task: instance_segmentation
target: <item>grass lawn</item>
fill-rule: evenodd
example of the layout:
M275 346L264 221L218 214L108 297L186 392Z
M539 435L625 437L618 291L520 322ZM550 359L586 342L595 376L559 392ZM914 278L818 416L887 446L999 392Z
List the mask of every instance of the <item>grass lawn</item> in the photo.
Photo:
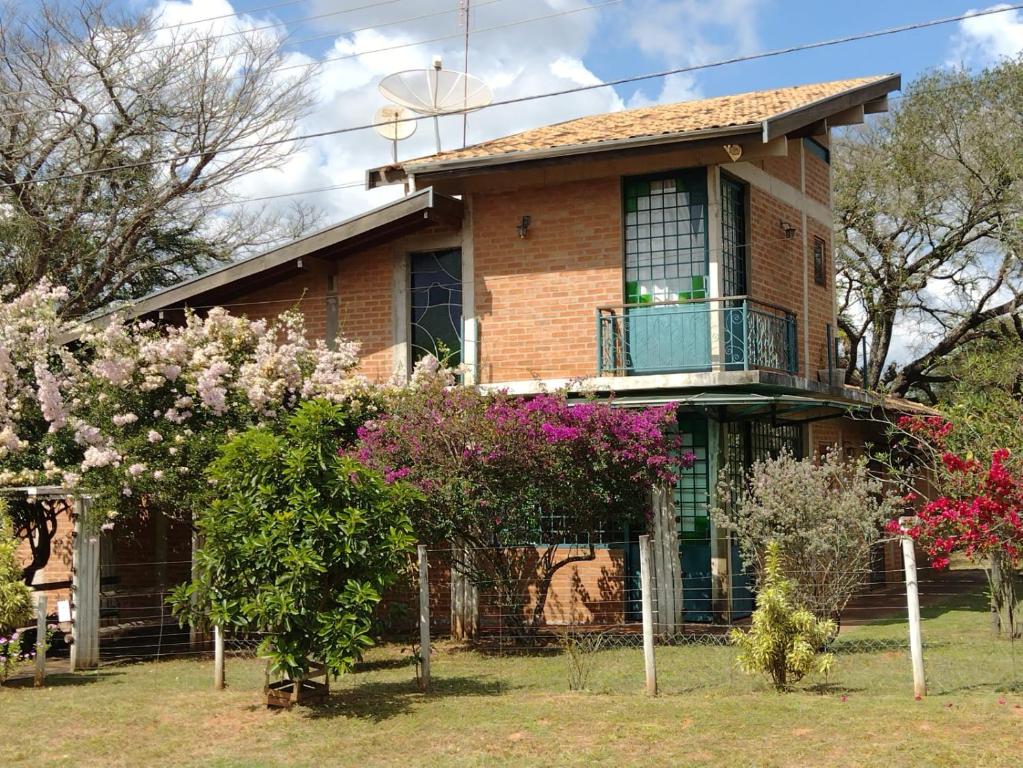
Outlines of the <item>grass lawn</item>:
M902 621L881 622L844 631L833 677L781 695L733 670L730 648L658 647L657 658L662 695L654 699L642 695L642 651L630 648L595 653L586 692L569 692L567 656L489 656L442 645L433 660L434 688L427 696L417 692L399 646L374 648L359 672L339 680L329 706L274 713L259 705L263 666L253 659L228 659L228 691L212 691L210 660L180 660L108 667L95 673L51 678L46 689L0 688L3 734L0 744L0 766L375 766L666 765L1018 766L1023 755L1023 692L1004 687L1015 675L1008 644L991 640L982 598L957 598L926 610L925 636L932 695L914 702Z

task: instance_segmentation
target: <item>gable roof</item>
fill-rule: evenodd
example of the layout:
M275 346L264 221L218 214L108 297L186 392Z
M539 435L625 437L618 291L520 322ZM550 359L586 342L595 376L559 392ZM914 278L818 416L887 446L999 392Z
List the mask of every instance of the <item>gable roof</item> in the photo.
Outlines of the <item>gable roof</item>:
M270 250L212 270L150 294L129 305L106 309L87 318L87 322L102 325L115 314L128 319L139 317L171 307L206 305L225 290L237 292L256 283L281 279L302 269L302 258L338 258L354 250L377 244L436 223L457 227L461 226L462 204L460 200L437 193L431 188L426 188Z
M368 174L368 186L394 182L405 175L482 165L495 165L543 157L582 154L641 144L681 142L705 137L748 134L764 143L852 108L868 106L868 111L884 110L883 98L901 85L901 78L897 73L780 88L593 115L524 131L459 149L447 151L372 170Z

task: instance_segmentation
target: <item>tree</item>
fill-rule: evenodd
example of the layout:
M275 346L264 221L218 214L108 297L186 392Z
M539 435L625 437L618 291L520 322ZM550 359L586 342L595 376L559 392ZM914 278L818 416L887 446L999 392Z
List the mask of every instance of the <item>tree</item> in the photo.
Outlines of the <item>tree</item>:
M177 616L194 618L195 605L217 625L263 634L258 651L275 671L295 681L308 675L310 660L320 661L333 675L348 672L371 642L373 610L410 556L414 541L407 508L415 493L402 483L389 483L338 450L358 419L343 406L318 399L303 403L278 432L265 427L249 429L224 445L208 476L215 485L216 499L195 521L204 543L196 558L197 579L176 589L171 601Z
M933 384L948 380L941 366L944 357L997 332L999 324L1011 323L1023 304L1019 224L1023 203L1023 158L1018 151L1023 135L1023 61L1008 61L976 74L961 70L943 70L925 75L908 87L901 101L889 115L836 141L834 152L835 211L838 227L836 258L840 311L839 324L852 350L866 342L868 353L865 385L872 389L885 387L898 396L917 391L928 395ZM905 361L891 361L893 339L900 324L913 324L922 330L919 347ZM849 355L845 380L851 384L859 377L856 355Z
M729 500L728 506L713 511L719 524L734 532L743 561L754 570L758 584L767 580L769 552L775 549L779 567L792 584L788 589L796 603L819 617L839 619L851 597L863 583L869 568L871 546L880 539L884 524L893 516L896 503L886 492L881 481L870 474L866 458L848 461L832 450L817 463L807 460L797 460L788 454L755 462L749 473L746 487L733 490L725 472L722 476L719 498Z
M297 145L286 140L310 106L310 68L280 71L284 58L277 39L268 33L217 35L194 26L159 27L150 15L114 12L104 0L89 0L75 9L57 0L47 0L28 11L6 5L0 35L0 279L24 292L47 275L70 289L61 312L75 317L119 300L131 300L233 257L243 248L262 244L294 230L265 213L247 214L223 204L235 201L238 181L256 172L278 166Z
M781 547L777 542L771 542L766 549L764 560L764 578L757 596L750 631L734 628L729 635L731 642L739 648L738 665L749 674L765 673L770 675L776 688L783 691L792 682L797 682L807 674L828 674L833 664L833 656L818 651L838 631L833 621L817 618L805 608L800 607L794 595L794 583L783 574Z
M111 524L114 519L133 516L143 509L187 520L207 503L211 492L204 473L222 442L250 426L273 423L289 414L302 400L317 397L349 403L351 412L375 413L377 389L351 374L357 360L357 345L342 341L332 349L307 339L301 314L288 311L272 322L236 317L222 309L212 309L204 316L189 314L183 326L159 326L146 322L126 324L116 317L103 329L87 328L63 318L60 309L69 293L44 282L19 296L3 296L0 302L0 487L58 484L90 493L90 524ZM25 568L26 582L47 562L56 525L55 508L42 504L17 503L11 508L19 537L30 542L32 558ZM78 337L74 352L62 340Z
M675 418L673 408L631 410L593 402L570 406L562 395L540 395L530 399L483 393L466 387L447 388L438 383L413 390L393 403L387 414L360 427L356 456L392 479L410 482L424 493L412 516L420 541L459 543L454 567L495 595L511 631L522 637L533 635L541 625L551 580L562 567L595 558L594 543L602 533L613 535L628 521L639 522L649 509L649 491L656 483L673 483L680 465L691 466L693 456L672 454L673 443L665 430ZM527 610L527 583L533 593L533 605Z
M906 533L920 543L930 557L932 567L948 568L952 554L960 553L968 559L984 565L989 581L992 611L998 633L1009 638L1023 637L1023 476L1008 449L997 449L982 461L973 453L959 454L948 448L954 430L951 423L938 419L903 418L898 425L902 452L895 455L901 462L893 462L905 478L914 479L925 473L930 487L936 490L929 498L922 498L915 493L907 494L906 501L916 507L916 517ZM892 532L901 532L899 521L894 520L888 525ZM912 462L904 457L911 452L914 456ZM928 487L917 481L916 487Z

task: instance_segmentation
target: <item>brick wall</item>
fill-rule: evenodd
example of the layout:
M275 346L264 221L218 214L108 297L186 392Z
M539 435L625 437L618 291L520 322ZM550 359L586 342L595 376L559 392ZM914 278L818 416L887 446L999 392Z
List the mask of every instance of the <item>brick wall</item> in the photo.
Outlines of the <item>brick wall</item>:
M598 306L622 303L622 249L620 180L616 177L491 194L473 195L476 306L480 339L480 374L482 382L594 375L596 351L595 311ZM524 214L532 217L527 239L518 238L515 226Z

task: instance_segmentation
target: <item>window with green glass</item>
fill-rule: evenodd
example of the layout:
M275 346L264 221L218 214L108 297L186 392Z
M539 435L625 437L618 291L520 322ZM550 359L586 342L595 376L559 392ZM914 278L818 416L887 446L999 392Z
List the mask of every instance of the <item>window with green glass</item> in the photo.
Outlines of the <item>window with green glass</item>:
M707 197L705 168L651 177L632 177L624 181L624 215L626 302L632 304L707 298L708 263L707 238Z
M461 252L459 248L441 251L410 254L411 356L413 364L428 354L446 360L453 367L461 362L462 330L462 297Z

